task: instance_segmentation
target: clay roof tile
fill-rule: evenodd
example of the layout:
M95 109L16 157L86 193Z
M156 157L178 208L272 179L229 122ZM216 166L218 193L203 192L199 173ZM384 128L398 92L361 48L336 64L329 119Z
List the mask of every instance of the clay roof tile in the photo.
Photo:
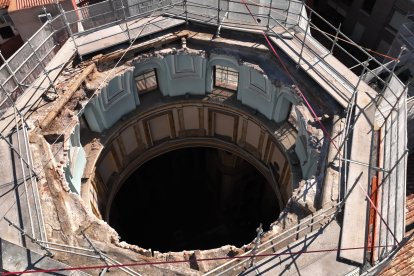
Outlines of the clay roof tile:
M11 1L9 0L9 7L8 11L10 12L18 10L27 9L33 7L45 5L52 4L56 2L56 0L19 0ZM62 1L64 0L60 0L58 1ZM0 0L0 1L4 1L2 0Z
M0 0L0 9L3 9L8 7L10 3L11 0Z

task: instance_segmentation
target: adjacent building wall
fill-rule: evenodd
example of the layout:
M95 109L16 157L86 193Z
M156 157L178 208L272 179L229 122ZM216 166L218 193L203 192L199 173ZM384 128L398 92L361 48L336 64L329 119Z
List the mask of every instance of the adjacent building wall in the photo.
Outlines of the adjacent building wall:
M16 28L24 41L30 38L43 24L39 18L39 15L44 14L43 6L37 6L25 9L15 9L11 6L9 9L9 14ZM47 12L53 17L59 14L59 10L56 4L46 4L44 6ZM74 10L72 0L66 0L60 2L64 10Z
M102 89L100 93L89 102L84 111L85 117L91 130L101 132L112 127L119 119L133 110L141 104L134 78L145 70L156 69L158 87L163 96L204 95L209 92L213 91L214 66L219 65L235 69L239 74L237 93L237 99L243 104L256 110L268 119L278 123L284 123L288 119L292 106L297 104L297 99L291 88L280 84L275 85L267 77L259 67L244 63L231 56L213 54L207 59L202 54L188 53L184 52L174 54L166 53L144 58L140 57L135 61L134 66L114 78ZM301 167L304 180L308 179L316 172L318 157L318 152L312 147L310 137L307 131L307 119L298 111L297 118L300 134L296 141L296 151ZM168 127L162 127L164 123L174 120L172 116L167 114L163 118L153 122L148 131L160 128L164 130ZM213 117L209 115L213 121L217 120L219 126L218 131L227 131L223 124L234 119L230 117ZM154 132L155 139L173 138L177 135L173 129L169 132ZM106 176L103 181L109 181ZM110 173L107 169L104 174Z
M386 53L398 31L399 27L404 23L404 19L407 14L414 11L414 2L407 0L375 0L371 12L366 8L371 0L320 0L315 2L315 10L331 22L337 27L341 21L341 30L359 44L370 49L376 49L381 52Z

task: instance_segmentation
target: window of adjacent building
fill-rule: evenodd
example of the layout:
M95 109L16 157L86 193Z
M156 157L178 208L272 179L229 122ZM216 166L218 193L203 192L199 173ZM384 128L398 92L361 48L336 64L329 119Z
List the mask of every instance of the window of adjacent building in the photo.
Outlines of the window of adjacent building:
M375 5L376 1L377 0L365 0L362 6L362 9L368 13L370 14L372 11Z
M339 7L337 3L333 1L327 1L328 4L326 8L327 12L326 13L325 19L326 19L332 24L335 26L337 26L341 23L343 23L345 19L347 14L346 10L340 7Z
M353 0L342 0L340 1L350 6L353 2Z
M47 14L42 13L44 14L39 14L38 17L41 23L44 24L46 21L47 23L47 20L52 18L50 13L45 13Z
M135 77L136 85L138 90L138 94L142 94L150 91L155 90L158 88L158 84L157 80L156 71L155 69L151 69L145 71L141 73L137 76Z
M239 75L238 71L235 70L229 67L226 67L218 65L216 67L215 65L214 76L214 86L228 89L232 90L237 91L238 85L238 81Z
M1 28L0 29L0 34L3 39L5 39L13 37L14 35L13 31L10 26L6 26Z
M381 40L378 47L377 46L377 51L380 53L384 53L384 54L388 53L388 50L389 52L391 46L387 41L383 40Z
M393 29L398 31L399 29L406 20L406 15L401 12L397 10L395 10L393 14L389 23L389 27L390 25Z
M358 22L355 25L354 29L351 35L352 40L356 42L360 42L360 41L365 30L365 26Z

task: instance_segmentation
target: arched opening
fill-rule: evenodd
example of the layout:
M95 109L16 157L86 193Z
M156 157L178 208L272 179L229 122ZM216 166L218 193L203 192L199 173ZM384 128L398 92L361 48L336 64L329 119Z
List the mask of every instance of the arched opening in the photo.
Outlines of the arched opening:
M213 76L214 82L213 84L215 88L223 88L237 92L238 88L239 78L239 72L233 68L219 65L215 65L213 71Z
M210 249L229 244L239 246L249 243L254 239L258 225L262 222L266 231L271 223L276 220L280 212L276 195L264 176L252 165L245 160L229 152L215 148L199 147L191 147L174 150L154 158L146 162L130 175L116 195L111 207L109 221L119 234L121 239L144 248L149 248L163 252L199 249Z

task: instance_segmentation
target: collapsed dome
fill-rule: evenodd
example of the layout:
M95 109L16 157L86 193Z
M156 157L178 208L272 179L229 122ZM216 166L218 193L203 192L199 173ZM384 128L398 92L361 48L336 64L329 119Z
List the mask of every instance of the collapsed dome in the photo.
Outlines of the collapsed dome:
M296 95L291 86L270 79L259 66L269 63L265 57L258 57L258 65L242 62L234 56L211 53L207 55L202 51L194 51L187 48L178 53L174 50L167 49L137 57L122 68L117 74L87 105L82 119L87 131L104 134L101 138L103 147L95 159L95 176L89 188L85 185L83 189L91 192L81 197L89 198L91 209L97 216L105 219L118 233L122 241L161 252L200 249L209 249L230 245L240 246L251 243L256 235L256 229L262 223L265 230L278 219L280 212L286 205L299 179L314 174L319 153L310 143L306 113L301 107ZM295 112L296 128L286 121ZM279 73L273 72L272 78L279 78Z

